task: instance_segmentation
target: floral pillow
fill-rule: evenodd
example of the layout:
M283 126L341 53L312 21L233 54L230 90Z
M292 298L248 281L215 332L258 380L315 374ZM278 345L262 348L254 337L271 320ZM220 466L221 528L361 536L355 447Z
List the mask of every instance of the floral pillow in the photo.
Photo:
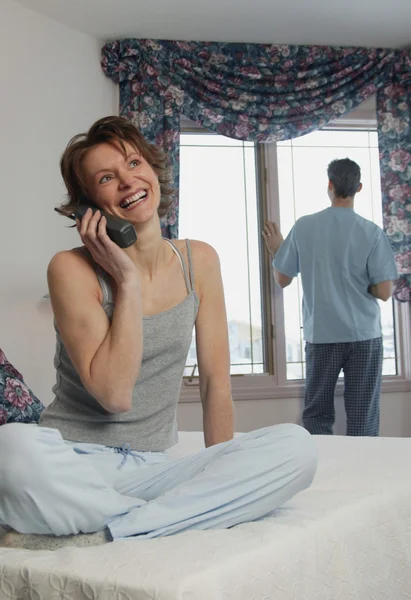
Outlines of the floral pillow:
M0 348L0 425L15 422L38 422L41 413L44 408L43 405L25 384L22 376L8 361L3 351Z

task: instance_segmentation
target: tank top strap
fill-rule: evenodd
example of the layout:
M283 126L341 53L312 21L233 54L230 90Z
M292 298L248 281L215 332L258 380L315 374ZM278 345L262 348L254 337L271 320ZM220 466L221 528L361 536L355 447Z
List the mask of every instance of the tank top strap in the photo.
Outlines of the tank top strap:
M188 293L194 290L194 272L193 268L191 247L189 238L185 240L186 244L188 261L188 272L183 256L172 240L165 238L163 239L169 244L179 260L182 270L186 286ZM97 278L103 294L103 306L114 302L114 299L112 287L109 276L99 264L95 262L90 253L86 248L84 248L83 253L87 255L91 260L94 266Z
M89 259L93 266L100 286L102 291L103 297L103 306L114 302L114 298L110 277L106 271L94 260L89 250L85 247L82 247L74 249Z
M163 238L171 247L174 252L178 258L181 266L186 286L188 293L192 292L192 287L190 281L191 275L190 258L189 261L189 268L190 278L189 278L186 267L184 259L181 253L171 239Z
M95 267L96 275L103 293L103 306L114 302L112 287L109 278L108 274L104 271L102 267L95 262Z
M195 283L194 272L192 257L192 253L190 240L189 239L185 239L186 244L188 261L189 271L189 276L191 284L191 290L194 290Z

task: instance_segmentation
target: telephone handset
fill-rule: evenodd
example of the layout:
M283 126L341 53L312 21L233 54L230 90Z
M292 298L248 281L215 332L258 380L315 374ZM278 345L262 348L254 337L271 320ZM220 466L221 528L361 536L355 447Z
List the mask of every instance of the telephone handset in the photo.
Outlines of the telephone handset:
M78 218L80 221L89 208L95 213L98 209L102 216L106 217L106 228L109 238L121 248L126 248L137 242L137 235L134 226L129 221L107 213L95 206L87 204L80 204L76 209L73 214L69 215L60 209L57 208L53 209L57 212L74 220Z

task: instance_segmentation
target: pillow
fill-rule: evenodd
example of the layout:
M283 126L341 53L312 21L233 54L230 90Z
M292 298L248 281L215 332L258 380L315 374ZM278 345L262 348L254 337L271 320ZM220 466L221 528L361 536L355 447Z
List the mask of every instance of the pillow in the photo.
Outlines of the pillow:
M25 384L22 375L10 364L1 348L0 351L0 425L15 422L25 423L38 422L39 418L44 406Z

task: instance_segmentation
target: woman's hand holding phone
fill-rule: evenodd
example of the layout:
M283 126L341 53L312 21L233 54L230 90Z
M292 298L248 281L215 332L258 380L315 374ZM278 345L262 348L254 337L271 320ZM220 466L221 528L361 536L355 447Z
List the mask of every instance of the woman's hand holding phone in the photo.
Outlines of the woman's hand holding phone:
M80 221L80 219L76 219L77 228L83 243L90 252L93 258L104 270L110 274L118 285L130 282L139 281L139 273L135 264L125 251L109 238L106 229L106 219L98 209L93 215L92 209L88 209Z

